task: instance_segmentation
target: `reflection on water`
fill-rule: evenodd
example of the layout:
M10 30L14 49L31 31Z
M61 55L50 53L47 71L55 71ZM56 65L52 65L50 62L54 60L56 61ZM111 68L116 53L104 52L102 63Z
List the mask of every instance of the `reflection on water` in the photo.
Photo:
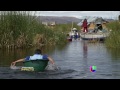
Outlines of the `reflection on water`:
M0 66L9 66L11 62L19 59L24 58L27 56L32 55L34 54L34 50L37 48L33 48L29 49L24 49L20 50L22 49L8 50L0 50ZM54 46L47 45L47 46L42 47L41 49L43 54L45 54L52 55L50 54L54 53L56 47ZM60 50L59 51L63 49L64 49L65 45L61 46L63 47L58 47L56 48ZM22 65L18 63L17 63L17 65Z
M120 52L119 52L120 50L111 50L106 48L104 44L105 43L90 43L86 41L78 40L73 40L73 41L68 43L67 45L63 46L60 45L59 47L57 46L52 47L48 45L48 46L42 48L42 50L43 54L47 54L54 58L55 61L57 66L60 67L60 70L56 71L35 72L25 72L18 70L11 70L10 67L9 68L11 62L18 59L23 58L29 55L33 55L35 48L33 48L25 50L19 50L9 51L1 50L0 53L0 78L21 79L19 78L24 79L90 79L116 79L120 78ZM97 66L97 69L95 73L90 72L89 67L94 65ZM18 66L21 66L23 64L18 64Z
M9 66L11 62L18 59L23 58L28 55L30 54L30 56L32 52L33 53L31 49L27 50L22 50L19 49L15 50L1 50L0 53L0 66Z
M84 40L83 42L83 54L84 58L87 58L87 54L88 48L87 44Z

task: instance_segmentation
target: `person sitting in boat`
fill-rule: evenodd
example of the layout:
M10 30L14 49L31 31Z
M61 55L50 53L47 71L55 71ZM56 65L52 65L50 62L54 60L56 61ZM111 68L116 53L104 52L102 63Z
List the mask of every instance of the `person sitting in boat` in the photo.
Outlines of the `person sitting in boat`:
M98 29L101 30L103 29L102 24L97 24Z
M77 38L77 32L75 32L74 37L75 41Z
M53 59L47 55L43 55L40 53L42 53L40 49L36 49L35 52L36 53L32 56L28 56L25 58L17 60L11 63L11 66L15 66L17 64L15 63L27 61L30 60L43 59L47 59L48 60L53 64L55 64Z
M96 24L96 26L94 30L95 33L99 32L97 31L100 30L102 31L103 27L102 28L102 24Z

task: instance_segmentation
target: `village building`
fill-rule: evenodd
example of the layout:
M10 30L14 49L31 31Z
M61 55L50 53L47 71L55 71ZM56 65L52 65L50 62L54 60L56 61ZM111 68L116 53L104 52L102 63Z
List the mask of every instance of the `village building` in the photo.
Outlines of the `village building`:
M56 24L56 22L54 21L46 21L42 22L43 25L48 26L55 26Z
M42 22L43 25L48 26L48 22Z

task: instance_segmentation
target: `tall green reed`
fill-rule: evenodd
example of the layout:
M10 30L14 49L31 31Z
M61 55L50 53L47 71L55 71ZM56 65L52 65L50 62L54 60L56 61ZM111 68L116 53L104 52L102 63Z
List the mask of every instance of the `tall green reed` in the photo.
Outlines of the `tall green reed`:
M47 44L54 45L58 44L60 42L65 41L65 34L62 34L61 31L57 32L57 33L53 30L51 28L47 28L43 25L42 25L40 21L38 21L36 15L35 17L35 13L33 17L31 14L33 12L25 11L1 11L0 14L0 48L14 49L15 48L26 48L39 46ZM57 40L56 38L57 36ZM59 38L61 39L58 39Z
M106 45L106 47L111 48L120 48L120 22L118 21L113 21L115 22L108 23L107 26L108 29L113 30L110 32L110 36L106 39L105 43Z

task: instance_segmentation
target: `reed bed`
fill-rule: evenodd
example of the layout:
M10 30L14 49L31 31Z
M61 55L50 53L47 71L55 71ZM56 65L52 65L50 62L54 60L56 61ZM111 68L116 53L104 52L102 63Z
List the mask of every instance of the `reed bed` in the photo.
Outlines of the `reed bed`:
M106 47L111 48L120 48L120 22L119 21L115 21L107 24L107 28L110 30L113 30L110 32L110 36L105 40Z
M0 49L4 49L2 48L9 49L23 48L40 47L47 44L53 45L60 44L64 44L68 41L65 40L65 34L60 31L60 30L56 28L58 30L54 31L54 30L50 28L46 28L45 26L41 24L41 22L37 20L37 18L34 12L34 16L32 16L32 12L28 11L0 11Z

